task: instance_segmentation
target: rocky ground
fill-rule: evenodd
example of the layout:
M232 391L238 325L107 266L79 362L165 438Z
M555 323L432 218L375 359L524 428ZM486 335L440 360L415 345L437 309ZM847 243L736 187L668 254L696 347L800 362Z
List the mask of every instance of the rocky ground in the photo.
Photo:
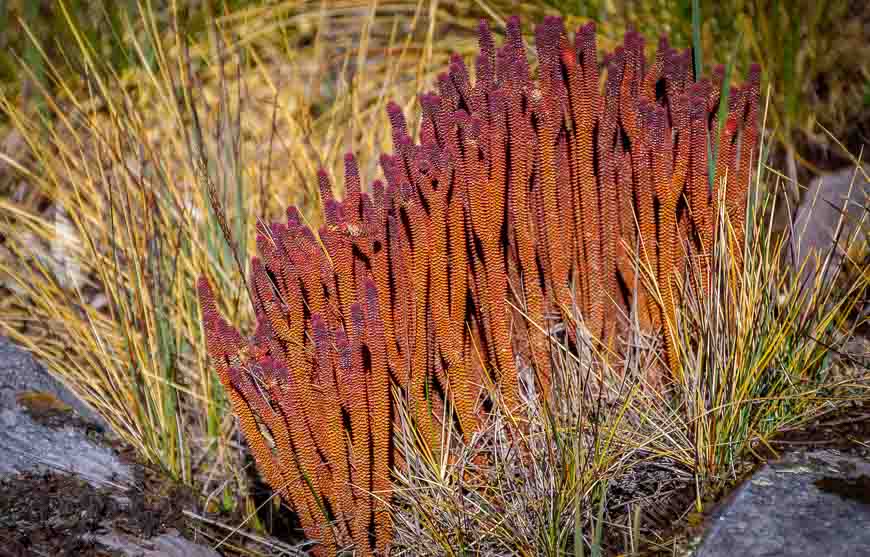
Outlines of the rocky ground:
M842 450L824 450L790 452L781 459L764 466L738 488L710 519L707 532L701 546L695 553L695 557L728 557L732 556L757 557L778 555L799 556L864 556L870 554L870 458L850 455Z
M196 510L197 501L192 493L136 462L131 455L106 429L104 423L24 352L5 339L0 338L0 499L0 556L122 556L131 557L184 556L199 557L218 556L216 551L190 540L182 510Z

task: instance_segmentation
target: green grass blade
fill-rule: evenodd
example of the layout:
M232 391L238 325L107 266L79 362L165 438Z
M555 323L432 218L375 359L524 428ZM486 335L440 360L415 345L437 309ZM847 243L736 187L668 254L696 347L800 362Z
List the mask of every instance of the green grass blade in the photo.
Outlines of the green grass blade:
M701 13L699 0L692 0L692 10L691 14L692 20L692 41L694 69L694 75L695 81L700 81L703 67L703 55L701 25Z

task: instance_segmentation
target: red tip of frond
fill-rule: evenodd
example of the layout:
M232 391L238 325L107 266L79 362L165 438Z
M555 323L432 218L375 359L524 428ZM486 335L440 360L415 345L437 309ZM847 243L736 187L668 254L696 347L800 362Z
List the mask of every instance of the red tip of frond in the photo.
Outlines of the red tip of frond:
M322 316L318 314L313 314L311 317L311 324L314 341L318 349L325 347L328 340L328 332L326 323Z
M293 379L287 366L280 360L269 356L263 359L263 365L267 370L273 380L277 380L284 384L288 384L292 383Z
M458 103L458 94L447 72L442 72L437 75L436 80L436 84L439 95L444 98L449 100L450 104L455 107Z
M629 29L625 34L623 40L624 48L633 54L642 53L644 45L644 39L638 32L633 29Z
M316 239L312 231L308 227L302 226L297 229L298 234L297 239L301 247L311 253L316 250L317 245L316 243Z
M229 368L228 375L230 383L234 389L240 392L247 397L248 393L245 392L244 385L245 381L244 380L243 371L238 367L234 366Z
M665 78L666 79L671 82L675 81L678 77L680 64L679 59L679 55L674 49L668 49L664 54L662 65L662 73Z
M344 222L344 217L342 205L334 199L329 199L324 205L324 215L327 224L331 226L337 226Z
M266 350L263 346L267 346L273 334L272 328L268 317L263 310L262 306L256 302L255 303L256 326L253 338L253 343L258 351Z
M538 54L540 64L548 66L553 63L562 27L561 19L556 16L546 16L542 22L535 27L535 43Z
M407 135L403 135L398 138L398 145L399 151L404 153L412 151L414 147L414 142L412 138Z
M290 226L298 226L301 222L300 214L298 208L295 206L289 206L286 211L287 225Z
M272 283L268 275L265 267L259 258L253 257L251 264L251 270L252 278L258 297L264 302L275 302L275 297L272 288ZM268 311L268 307L263 307L264 311Z
M688 114L690 121L700 120L706 118L707 114L706 107L706 101L707 93L703 87L697 87L703 84L698 83L691 86L689 91Z
M390 187L398 188L400 180L399 171L395 162L394 157L388 154L383 154L378 158L386 180Z
M274 222L269 227L267 236L274 241L277 246L279 240L277 239L290 235L297 225L288 224L286 225L279 222Z
M264 355L257 361L257 367L265 380L289 380L289 371L282 360L271 355Z
M651 124L656 107L655 103L647 101L646 99L642 99L638 101L638 111L646 126L650 126Z
M668 34L660 34L658 42L658 52L662 53L667 52L670 48Z
M707 101L712 93L713 87L710 81L705 79L695 83L690 86L690 93L704 101L704 110L707 111Z
M477 58L477 83L487 90L494 84L495 74L494 76L495 69L494 65L495 59L495 46L492 34L486 19L481 19L478 26L478 30L480 54Z
M344 163L346 187L348 188L348 192L358 193L361 189L360 182L359 168L355 157L353 153L349 152L344 155Z
M521 22L519 16L515 15L511 16L507 19L507 35L508 41L522 41L521 32Z
M670 46L668 36L663 34L659 38L658 44L655 57L656 63L659 64L662 69L664 68L666 60L670 55L672 50Z
M692 52L690 48L686 48L681 55L681 75L687 78L691 76L692 72Z
M325 169L321 168L317 173L319 189L322 203L324 203L333 198L332 186L328 175Z
M201 310L204 320L207 320L218 316L213 292L207 278L204 275L199 277L197 284L197 291Z
M364 282L365 297L368 316L369 319L377 319L377 315L379 314L378 301L378 293L376 284L371 278L367 278Z
M347 335L343 329L338 329L335 333L335 343L336 351L339 357L339 363L342 369L348 371L352 368L352 356L349 341Z
M387 105L386 108L389 120L391 125L394 141L398 137L407 134L407 124L404 115L400 106L391 100Z
M489 97L490 103L490 110L493 117L503 113L507 108L507 99L504 91L500 89L491 92Z
M494 51L494 40L489 25L488 19L484 18L481 18L478 23L478 31L479 45L481 50Z
M607 65L608 63L611 67L615 66L619 70L621 74L625 60L625 50L624 46L617 46L611 54L606 60Z
M255 241L257 249L261 254L264 254L264 256L273 250L273 246L271 241L266 235L262 233L258 233L256 236Z
M457 80L457 84L463 85L467 83L468 79L468 72L463 58L458 53L454 53L450 55L449 66L449 72L452 77Z
M265 383L268 384L273 383L281 377L280 369L283 367L280 361L270 355L265 355L257 361L257 366Z
M423 93L419 96L419 100L424 117L432 119L436 117L440 104L440 97L434 93Z
M237 391L251 404L258 410L262 411L266 406L262 405L264 401L263 396L252 381L248 371L244 369L233 366L228 371L229 380L232 387Z
M577 53L569 48L564 47L560 49L560 57L562 62L566 67L570 71L577 67Z
M748 83L753 86L758 86L759 82L760 82L761 68L760 64L754 62L749 69L748 79Z
M469 113L464 110L457 110L453 112L452 118L456 122L457 126L464 128L468 128L470 125L471 117Z
M737 115L733 114L730 114L726 121L726 123L723 132L725 138L731 138L737 132L738 122Z

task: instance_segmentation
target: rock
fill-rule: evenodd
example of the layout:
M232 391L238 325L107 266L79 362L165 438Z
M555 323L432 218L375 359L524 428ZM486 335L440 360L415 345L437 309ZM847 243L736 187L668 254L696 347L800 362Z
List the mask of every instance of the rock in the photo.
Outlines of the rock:
M30 354L18 348L7 339L0 337L0 538L3 542L0 556L8 546L11 555L54 554L59 547L73 554L89 554L99 546L117 554L134 557L213 557L220 555L209 547L196 544L182 537L172 524L178 524L181 508L192 503L173 490L161 498L147 497L141 466L122 461L114 451L100 443L105 441L105 422L48 373Z
M31 355L17 347L7 339L0 337L0 475L50 469L79 475L96 487L112 483L126 483L131 477L131 470L111 450L97 444L88 435L87 427L103 429L105 424L92 410L49 374ZM53 414L51 421L56 427L47 425L39 416Z
M153 548L145 553L145 557L209 557L213 556L217 557L219 554L211 548L195 544L181 537L178 532L169 532L152 540Z
M220 556L214 549L196 544L182 537L177 531L173 530L147 541L115 531L108 534L95 537L94 540L104 547L127 557L216 557Z
M843 557L870 555L870 462L833 451L821 450L789 454L780 461L766 465L745 482L712 518L710 527L695 557L725 557L812 556L823 555Z
M112 451L96 444L82 431L67 427L56 429L44 426L35 422L30 416L19 410L7 408L0 410L0 475L47 469L51 469L81 476L97 487L111 483L123 483L131 477L129 467L122 463Z
M870 166L863 166L863 172L855 166L816 178L805 193L802 201L796 212L786 260L796 272L800 271L804 260L810 259L797 278L804 284L808 284L828 253L833 248L831 264L826 278L834 276L838 267L846 258L847 240L856 232L858 240L864 242L865 250L870 228L866 208L870 206L870 182L864 176L870 174ZM838 224L844 215L842 231L837 239ZM853 254L854 258L864 254ZM817 265L815 257L820 258Z
M15 406L17 393L32 392L39 392L51 394L74 409L85 419L100 423L100 419L92 410L45 370L29 353L17 346L8 339L0 336L0 408L11 408Z

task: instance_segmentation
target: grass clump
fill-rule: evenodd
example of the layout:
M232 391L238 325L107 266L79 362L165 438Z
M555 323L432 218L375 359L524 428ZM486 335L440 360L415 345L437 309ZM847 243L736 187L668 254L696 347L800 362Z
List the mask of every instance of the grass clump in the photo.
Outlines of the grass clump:
M780 243L758 238L772 223L744 218L750 200L753 215L762 215L757 188L749 198L748 182L760 183L762 164L751 179L757 111L757 71L744 86L688 81L690 58L661 42L655 65L642 73L642 39L629 32L624 47L608 59L605 102L601 103L593 26L580 27L572 50L559 18L548 18L535 29L539 81L530 78L518 20L510 19L506 43L497 50L485 22L481 24L475 82L458 57L438 79L439 94L422 94L423 113L417 146L398 105L388 106L395 154L381 159L386 180L364 189L355 157L345 156L346 196L337 201L326 172L318 176L325 224L314 233L291 207L283 221L260 226L248 284L259 321L254 336L245 339L216 312L207 280L200 287L209 351L265 478L300 516L306 535L319 539L318 551L331 553L346 543L365 555L389 546L371 505L392 499L374 484L371 463L394 462L396 543L405 550L486 554L583 551L589 520L580 510L598 508L593 549L599 551L606 504L626 504L603 485L625 487L626 476L657 466L696 488L695 498L732 475L748 449L795 420L814 416L843 392L825 378L819 358L833 330L850 335L852 303L825 305L831 291L814 289L809 300L794 300L794 287L786 286L784 314L772 287L781 280ZM615 158L621 159L617 190L626 207L612 238L595 205L615 183ZM388 372L393 384L395 444L383 446L383 382ZM636 241L635 260L602 262L594 252L615 253L614 242L630 253ZM867 289L861 273L842 299L859 299ZM621 517L635 545L639 534L637 515ZM329 418L298 410L313 407L316 392ZM796 325L795 301L814 304ZM600 189L589 195L577 178L585 174ZM597 149L599 165L579 155L585 146ZM866 397L866 381L857 382L850 397ZM610 273L626 287L611 290ZM708 165L708 134L716 138ZM357 495L343 494L351 482Z
M183 134L156 140L155 114L137 109L154 101L145 96L155 95L164 117L183 130L189 125L183 99L177 96L167 73L171 67L162 44L156 52L162 71L143 63L142 72L153 86L127 90L120 75L103 63L70 20L85 66L88 96L77 96L75 86L50 61L48 67L55 84L40 90L47 112L39 117L17 109L9 98L2 98L4 112L28 144L34 165L29 168L14 163L40 199L52 201L43 212L5 198L3 202L5 246L11 254L2 262L7 287L12 290L3 319L4 332L30 348L52 370L107 419L111 426L147 460L176 478L192 483L192 465L205 454L220 468L229 441L222 399L206 369L204 355L198 347L197 307L188 290L192 272L206 265L219 270L217 276L229 281L232 262L210 235L216 226L201 209L205 206L192 185L182 187L185 165L181 154L195 148ZM203 434L195 445L187 442L191 428ZM135 42L132 49L144 57L141 43ZM225 177L226 166L211 171ZM214 143L229 144L228 139L219 136ZM238 302L226 302L238 312Z

